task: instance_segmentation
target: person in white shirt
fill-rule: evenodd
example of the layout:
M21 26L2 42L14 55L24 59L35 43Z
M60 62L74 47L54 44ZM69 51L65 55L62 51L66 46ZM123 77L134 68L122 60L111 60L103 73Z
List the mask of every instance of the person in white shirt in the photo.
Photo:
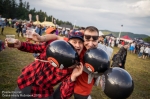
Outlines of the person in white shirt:
M139 58L141 58L143 54L144 50L144 46L142 44L140 50L138 57L139 55Z
M106 46L104 43L104 40L105 36L101 35L98 36L100 36L99 39L98 47L96 48L99 48L106 52L109 57L110 60L113 52L113 50L110 46Z
M149 47L147 45L146 48L144 50L143 59L146 59L148 57Z
M115 41L114 43L114 38L111 42L111 47L114 47Z

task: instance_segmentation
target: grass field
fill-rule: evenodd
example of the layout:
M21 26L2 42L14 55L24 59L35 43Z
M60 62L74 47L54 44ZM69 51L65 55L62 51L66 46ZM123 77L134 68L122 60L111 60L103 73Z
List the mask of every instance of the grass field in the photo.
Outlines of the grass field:
M17 86L16 81L17 77L20 75L22 68L32 62L34 59L31 53L22 52L16 49L10 48L6 48L6 49L0 52L0 99L10 99L7 97L2 97L2 91L14 91L15 87ZM127 58L126 65L126 69L131 75L134 81L134 86L135 84L134 90L132 94L128 99L150 99L150 63L150 59L143 60L138 58L137 55L128 53ZM93 87L92 94L91 92L92 99L109 99L108 97L104 95L104 94L99 87ZM16 38L18 38L16 34L15 31L15 29L7 27L4 31L4 35L0 35L0 40L4 40L6 34L15 34L16 36ZM114 48L114 53L118 51L119 50L118 48ZM25 41L25 39L22 39L22 37L19 38L21 41ZM1 32L1 28L0 30Z

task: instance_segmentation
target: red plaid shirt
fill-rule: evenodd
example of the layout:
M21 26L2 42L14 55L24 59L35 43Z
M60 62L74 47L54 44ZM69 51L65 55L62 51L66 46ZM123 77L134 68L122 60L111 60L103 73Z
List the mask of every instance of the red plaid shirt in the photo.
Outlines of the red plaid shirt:
M31 94L35 97L39 98L46 97L50 96L54 92L53 87L54 86L63 80L66 76L71 74L72 73L72 69L61 69L63 70L54 67L47 62L42 62L38 60L36 60L27 66L23 69L21 75L19 76L17 81L18 85L19 88L22 89L28 86L32 86L31 90ZM36 53L40 53L40 54L37 58L41 60L47 60L46 57L46 49L47 45L51 43L53 41L50 41L45 43L39 44L33 44L25 42L22 42L20 47L19 50L27 52ZM68 79L70 79L69 76ZM72 86L71 84L70 86ZM65 94L64 92L63 94ZM64 81L65 83L65 80Z
M64 80L61 85L60 90L60 95L61 93L60 97L61 95L61 99L69 99L72 95L74 92L74 88L76 81L72 82L71 79L71 75L68 75ZM86 49L84 48L81 53L80 56L80 61L84 64L83 58L84 54L86 51ZM77 78L77 80L78 80L78 79Z

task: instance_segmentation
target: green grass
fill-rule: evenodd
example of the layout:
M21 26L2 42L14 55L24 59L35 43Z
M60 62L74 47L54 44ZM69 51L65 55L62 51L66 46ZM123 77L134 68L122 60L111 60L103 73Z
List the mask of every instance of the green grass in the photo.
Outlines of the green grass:
M31 63L34 59L31 53L22 52L16 49L10 48L6 48L6 49L0 52L0 99L10 99L2 97L1 92L4 91L14 91L14 90L17 85L16 81L18 76L20 75L22 69L27 65ZM127 99L150 99L150 71L149 73L150 67L150 59L143 60L138 58L137 55L128 53L127 58L126 66L126 70L130 73L134 81L135 86L132 95ZM91 92L92 99L110 99L101 91L100 87L93 87L92 94ZM18 38L15 32L15 29L7 27L4 31L4 35L9 34L15 34L16 36L16 38ZM0 35L0 40L4 40L5 38L5 36ZM114 48L114 53L115 53L119 50L118 48ZM21 37L19 38L21 41L25 41L25 39ZM72 97L71 99L73 99Z

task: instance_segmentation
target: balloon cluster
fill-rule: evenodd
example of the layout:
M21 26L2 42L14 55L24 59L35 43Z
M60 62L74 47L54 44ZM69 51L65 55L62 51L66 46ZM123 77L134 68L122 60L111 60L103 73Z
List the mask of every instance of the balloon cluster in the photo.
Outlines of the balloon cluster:
M101 49L97 48L94 48L87 50L83 57L85 64L85 66L89 72L101 74L100 85L102 89L107 96L112 99L125 99L129 97L132 93L134 88L134 83L131 76L127 71L123 69L118 67L110 68L110 61L108 56L106 52ZM52 65L58 68L62 68L60 69L67 68L75 64L78 62L79 62L79 57L73 46L67 42L61 40L57 40L55 41L54 41L50 44L49 45L46 50L46 54L48 59L48 61L50 61Z

